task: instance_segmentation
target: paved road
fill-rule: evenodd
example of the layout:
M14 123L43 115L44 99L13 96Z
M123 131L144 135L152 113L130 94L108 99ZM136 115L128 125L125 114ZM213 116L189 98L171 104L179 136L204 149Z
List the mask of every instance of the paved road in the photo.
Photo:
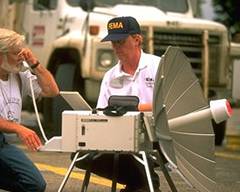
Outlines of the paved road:
M221 147L216 147L215 156L216 154L216 178L217 186L215 192L239 192L240 190L240 147L230 148L225 141L225 145ZM58 189L70 164L70 153L44 152L39 152L35 153L33 152L27 151L25 147L15 141L18 146L24 150L42 172L48 184L46 192L56 192ZM63 191L68 192L76 192L81 190L81 186L84 175L84 172L78 169L74 169ZM89 186L89 192L104 192L111 191L111 181L95 176L91 176L91 182ZM197 191L186 184L179 175L172 171L170 174L179 192L195 192ZM165 192L171 191L170 190L167 183L161 171L157 170L160 177L161 183L161 190ZM118 189L124 186L118 185ZM230 125L234 126L236 123ZM12 138L16 139L15 137Z
M229 149L225 147L216 147L216 177L217 185L216 192L240 192L240 168L239 164L240 160L240 151L234 150ZM39 168L43 174L48 183L47 192L53 192L57 191L70 164L69 153L45 152L40 152L36 153L27 151L23 145L18 145L23 149ZM78 169L74 169L63 191L68 192L76 192L81 190L81 186L84 174L84 172ZM104 192L111 191L111 181L95 176L91 176L91 182L89 186L89 192ZM179 192L197 192L197 190L193 189L189 186L175 173L170 173ZM161 190L165 192L171 191L170 190L167 183L161 171L157 170L159 174L161 181ZM123 186L119 185L118 187L119 189Z
M240 159L240 151L225 149L223 146L222 148L218 148L216 151L216 156L217 156L216 160L217 164L216 169L217 183L219 184L217 188L218 190L216 191L229 192L239 192L240 190L240 165L239 167Z

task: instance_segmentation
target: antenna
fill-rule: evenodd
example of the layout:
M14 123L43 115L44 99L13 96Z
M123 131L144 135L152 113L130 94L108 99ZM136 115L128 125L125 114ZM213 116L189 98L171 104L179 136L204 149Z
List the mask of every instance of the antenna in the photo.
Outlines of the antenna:
M199 82L192 69L189 61L179 47L169 47L168 48L161 60L155 80L153 102L153 112L155 128L157 140L159 140L160 147L163 154L170 164L178 169L183 177L194 187L203 192L214 191L215 185L215 162L214 149L215 145L214 140L215 135L214 134L211 122L212 118L218 123L230 117L231 113L231 108L228 102L224 99L210 102L210 109L207 101L205 99Z

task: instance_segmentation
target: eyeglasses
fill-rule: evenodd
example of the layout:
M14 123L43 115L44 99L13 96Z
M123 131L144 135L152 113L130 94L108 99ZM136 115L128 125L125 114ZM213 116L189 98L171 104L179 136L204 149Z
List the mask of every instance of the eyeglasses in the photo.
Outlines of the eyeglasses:
M126 41L126 39L124 39L120 40L112 41L112 44L119 45L121 45L125 43Z
M8 58L12 60L17 61L22 60L24 57L22 53L22 49L11 49L6 52L5 53Z
M22 55L22 49L12 49L14 50L10 50L5 53L9 55L12 56L21 57Z

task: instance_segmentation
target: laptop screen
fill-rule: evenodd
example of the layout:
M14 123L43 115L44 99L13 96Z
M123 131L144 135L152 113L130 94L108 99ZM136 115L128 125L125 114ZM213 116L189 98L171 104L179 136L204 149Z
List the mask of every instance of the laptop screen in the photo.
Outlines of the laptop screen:
M79 93L80 92L74 91L60 91L60 94L64 99L72 108L74 110L92 110L92 108L91 107Z

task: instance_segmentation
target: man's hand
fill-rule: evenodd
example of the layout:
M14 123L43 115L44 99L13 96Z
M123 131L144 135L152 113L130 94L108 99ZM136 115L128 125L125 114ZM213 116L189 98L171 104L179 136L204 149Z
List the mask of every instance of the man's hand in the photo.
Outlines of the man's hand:
M37 63L38 63L38 62L37 58L33 55L32 51L28 48L22 48L21 52L18 54L20 55L24 56L23 57L27 62L28 63L31 65L33 65Z
M18 136L21 140L28 148L29 149L33 151L37 151L42 144L37 134L33 131L27 128L22 126L19 130L18 128L17 134Z
M53 97L58 95L59 93L59 89L57 84L56 83L54 78L50 72L42 65L40 63L34 55L32 51L28 48L22 48L21 52L19 53L19 57L24 58L24 59L30 66L34 73L37 77L37 81L42 90L41 95L41 96L46 97Z
M151 111L152 111L152 104L150 103L140 103L138 106L138 110L142 112Z

